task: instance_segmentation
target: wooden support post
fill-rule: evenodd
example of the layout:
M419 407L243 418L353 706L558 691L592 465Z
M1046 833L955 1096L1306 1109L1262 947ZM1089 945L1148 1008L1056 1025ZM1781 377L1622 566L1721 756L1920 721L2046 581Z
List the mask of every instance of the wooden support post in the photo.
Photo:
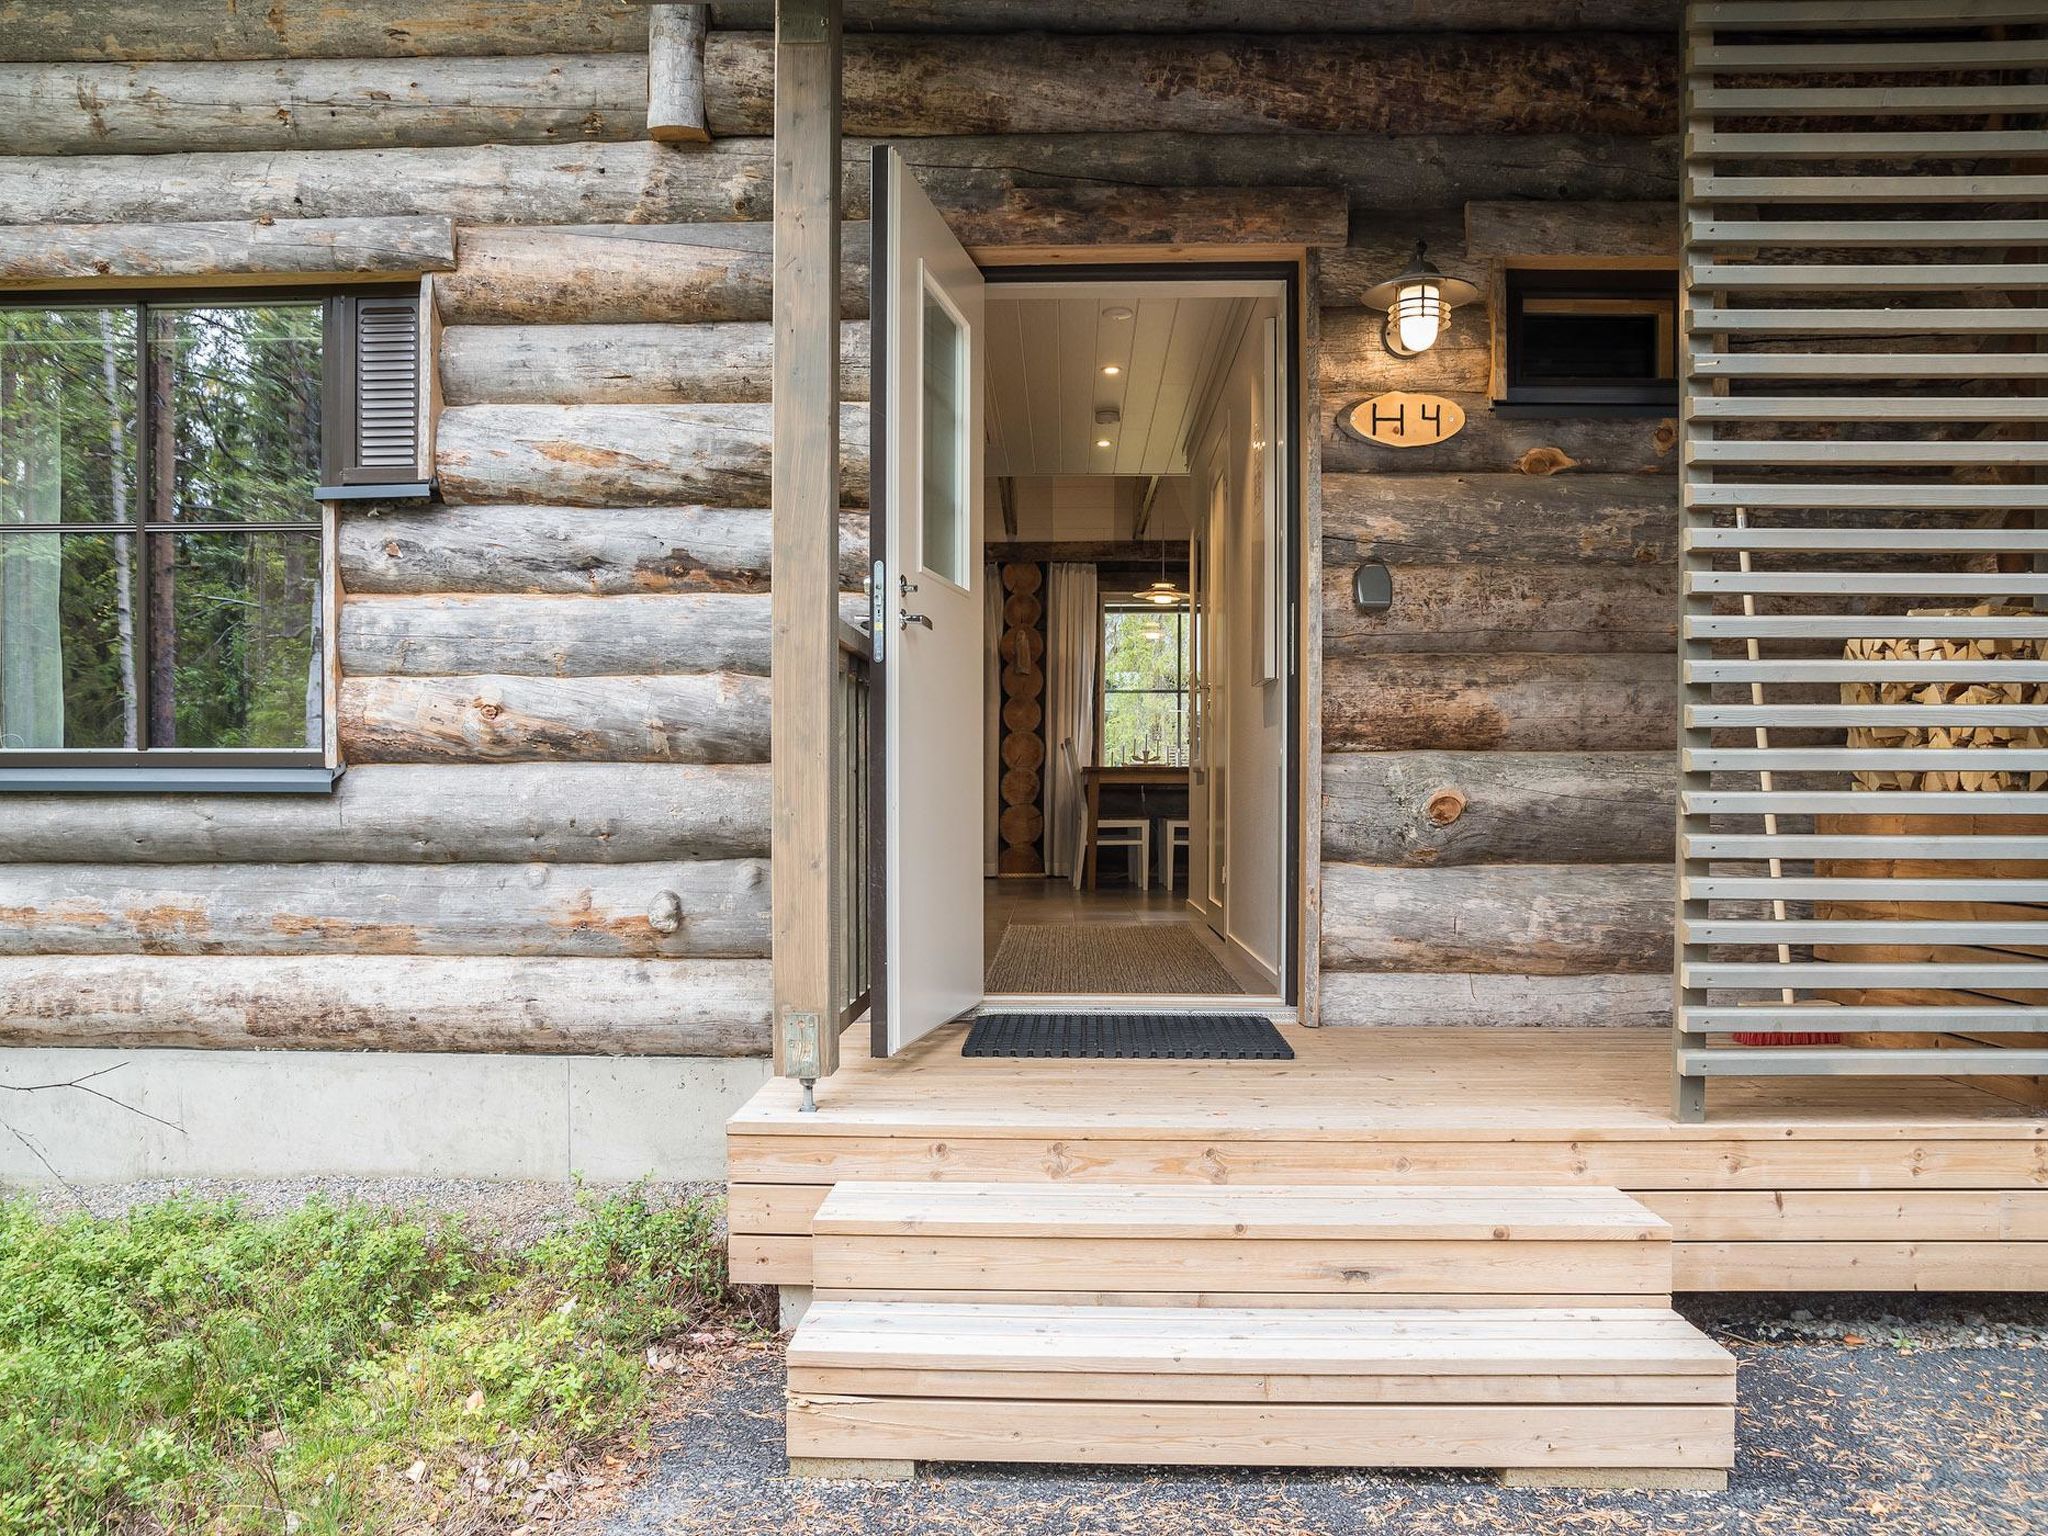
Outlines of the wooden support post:
M772 436L772 941L776 1071L808 1080L829 1075L837 1066L837 1023L844 987L836 971L834 875L842 832L835 813L843 764L832 705L838 640L840 222L840 0L776 0L775 18Z
M706 4L661 3L649 7L647 132L650 139L660 142L709 142L705 107L705 55L708 26ZM783 120L778 113L778 132Z

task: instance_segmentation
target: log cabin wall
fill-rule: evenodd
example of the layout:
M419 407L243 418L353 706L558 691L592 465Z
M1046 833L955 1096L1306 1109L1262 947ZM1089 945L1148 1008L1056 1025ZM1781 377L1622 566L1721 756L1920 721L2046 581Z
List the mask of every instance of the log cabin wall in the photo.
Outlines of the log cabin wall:
M769 4L713 6L703 146L646 140L646 7L614 0L364 0L361 4L0 0L0 234L77 246L69 227L444 216L457 226L457 265L439 278L442 506L349 507L340 521L340 741L350 769L330 800L15 797L0 807L0 1042L767 1055ZM1674 205L1677 0L1411 0L1353 5L1138 0L1105 37L1094 3L850 0L847 22L844 579L865 567L865 210L869 142L907 137L921 177L973 241L1150 242L1286 228L1295 187L1349 215L1349 241L1320 237L1316 360L1327 586L1323 915L1327 1022L1634 1022L1667 1017L1670 918L1674 433L1657 421L1500 422L1486 410L1485 318L1473 305L1436 352L1405 364L1384 352L1358 294L1398 268L1418 232L1448 270L1469 271L1467 204ZM1336 408L1391 387L1452 393L1471 425L1443 447L1396 455L1337 434ZM1397 609L1370 625L1338 599L1365 549L1395 567Z

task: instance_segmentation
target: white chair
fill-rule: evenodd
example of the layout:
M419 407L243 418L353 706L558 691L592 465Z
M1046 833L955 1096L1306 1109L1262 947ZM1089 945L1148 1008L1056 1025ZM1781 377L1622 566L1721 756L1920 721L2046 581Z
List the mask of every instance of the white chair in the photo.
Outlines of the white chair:
M1190 848L1190 821L1184 818L1161 818L1159 846L1159 876L1161 885L1170 893L1175 887L1176 855Z
M1140 891L1148 890L1151 858L1151 823L1149 818L1104 818L1091 823L1090 796L1070 737L1061 741L1061 756L1077 791L1077 800L1072 885L1078 891L1090 869L1098 866L1102 850L1126 849L1130 857L1131 880ZM1088 880L1089 888L1095 888L1095 880Z

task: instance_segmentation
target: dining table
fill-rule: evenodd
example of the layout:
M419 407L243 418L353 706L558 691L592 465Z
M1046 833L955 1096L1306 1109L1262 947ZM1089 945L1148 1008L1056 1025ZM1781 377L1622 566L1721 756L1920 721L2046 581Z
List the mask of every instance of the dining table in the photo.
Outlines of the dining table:
M1084 879L1088 890L1096 890L1098 857L1097 836L1102 788L1106 785L1117 787L1187 786L1191 779L1189 766L1154 762L1111 765L1086 765L1081 769L1087 806Z

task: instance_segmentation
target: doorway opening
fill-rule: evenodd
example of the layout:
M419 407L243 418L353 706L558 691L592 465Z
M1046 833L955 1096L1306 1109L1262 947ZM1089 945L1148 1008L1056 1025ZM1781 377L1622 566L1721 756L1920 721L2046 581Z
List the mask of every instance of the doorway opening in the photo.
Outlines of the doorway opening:
M972 1012L1288 1012L1299 1002L1302 943L1302 404L1299 266L1287 263L983 266L962 247L897 153L878 146L873 178L870 745L866 775L873 1049L879 1057Z
M1290 392L1288 285L1281 278L1180 268L1075 275L990 271L985 310L984 958L989 1005L1282 1004L1289 995L1291 797L1292 447L1282 422Z

